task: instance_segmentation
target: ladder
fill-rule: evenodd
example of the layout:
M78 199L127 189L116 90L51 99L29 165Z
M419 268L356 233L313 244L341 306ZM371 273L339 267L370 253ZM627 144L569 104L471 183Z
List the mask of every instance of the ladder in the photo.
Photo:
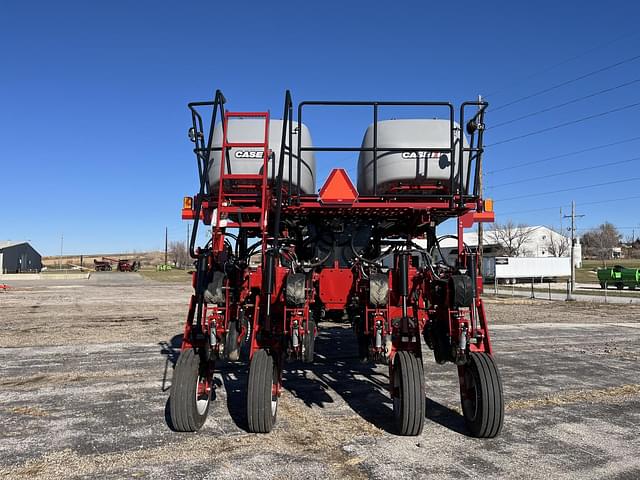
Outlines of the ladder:
M221 150L220 178L218 192L216 227L216 233L220 232L220 228L242 228L259 229L266 233L268 166L270 153L269 146L269 112L225 112L223 123L223 138ZM228 136L229 118L251 118L264 120L264 137L262 142L230 142ZM229 150L234 148L261 148L263 165L261 172L256 174L233 173L232 163L246 161L242 158L234 158L232 162L229 155Z

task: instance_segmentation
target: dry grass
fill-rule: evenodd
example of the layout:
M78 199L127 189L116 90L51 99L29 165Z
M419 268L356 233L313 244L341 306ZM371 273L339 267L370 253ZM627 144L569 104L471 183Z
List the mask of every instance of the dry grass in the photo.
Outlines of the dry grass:
M183 283L190 284L192 277L188 270L174 269L166 271L157 271L154 269L141 269L138 273L149 280L170 283Z
M629 384L620 386L598 389L579 390L562 392L548 395L541 398L536 398L524 400L509 401L505 407L507 411L526 409L547 406L559 406L580 403L587 403L589 404L620 400L640 395L640 384Z
M0 380L0 386L13 388L20 387L31 389L35 386L46 385L66 384L73 382L80 382L89 380L94 381L102 379L113 378L121 379L125 377L133 377L141 375L137 370L113 370L111 371L104 371L73 373L66 373L60 372L27 376L20 376L8 378Z
M37 407L22 406L20 407L14 407L7 410L11 413L22 415L32 416L39 417L44 417L49 416L49 413Z

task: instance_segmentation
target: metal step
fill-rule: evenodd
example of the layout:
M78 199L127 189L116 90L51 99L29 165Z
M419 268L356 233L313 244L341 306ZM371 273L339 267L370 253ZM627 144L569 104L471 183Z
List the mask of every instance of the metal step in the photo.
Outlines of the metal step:
M255 207L233 206L226 206L218 208L221 213L228 213L249 214L258 214L262 212L261 207Z
M231 228L260 228L262 223L258 222L234 222L229 220L225 220L226 222L226 227Z
M265 180L265 176L261 174L224 174L220 180L250 180L261 181Z
M266 149L268 146L268 144L260 142L223 142L222 148L259 148Z

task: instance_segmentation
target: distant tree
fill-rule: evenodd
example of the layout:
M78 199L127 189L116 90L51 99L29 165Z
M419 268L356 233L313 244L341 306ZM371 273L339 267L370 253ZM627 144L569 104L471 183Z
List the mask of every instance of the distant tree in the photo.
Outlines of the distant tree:
M487 233L489 240L496 244L498 248L498 254L511 257L525 256L524 246L533 234L534 228L524 224L516 224L510 220L504 224L494 224L493 229Z
M620 246L621 236L619 232L613 224L606 222L597 227L587 232L581 238L584 251L588 255L600 259L606 266L606 260L611 258L612 254L612 249Z
M189 264L189 255L186 246L185 242L175 241L171 241L168 246L168 250L171 260L177 268L186 268Z
M627 243L626 256L629 258L640 258L640 238L637 238L633 235L629 235L625 240L626 245Z
M551 231L550 237L547 246L547 250L552 256L557 257L563 257L568 255L570 251L570 240L566 237L560 232L551 227L548 227Z

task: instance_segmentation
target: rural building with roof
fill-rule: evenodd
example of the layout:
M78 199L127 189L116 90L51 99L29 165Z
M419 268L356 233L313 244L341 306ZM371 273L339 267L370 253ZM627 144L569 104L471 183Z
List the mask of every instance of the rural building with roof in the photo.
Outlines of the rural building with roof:
M41 255L26 241L0 241L0 274L9 273L40 272L42 265Z

